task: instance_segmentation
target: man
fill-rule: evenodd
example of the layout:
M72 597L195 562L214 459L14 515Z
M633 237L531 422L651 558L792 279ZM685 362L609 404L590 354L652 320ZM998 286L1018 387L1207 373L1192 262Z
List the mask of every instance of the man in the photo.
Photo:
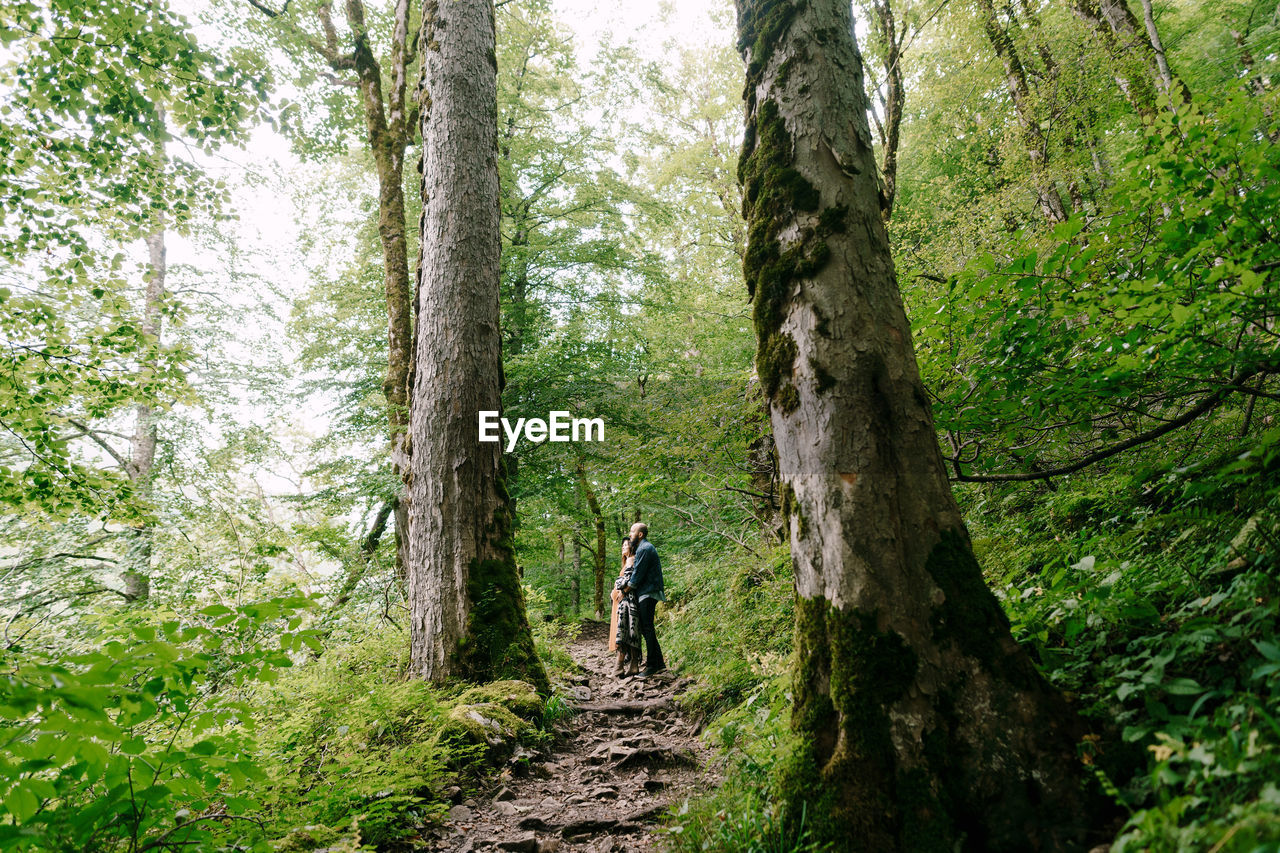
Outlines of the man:
M642 676L650 676L666 669L654 626L654 615L659 601L665 601L662 569L656 549L647 539L648 529L646 524L637 521L630 529L630 538L634 562L623 593L634 592L639 602L639 624L647 655Z

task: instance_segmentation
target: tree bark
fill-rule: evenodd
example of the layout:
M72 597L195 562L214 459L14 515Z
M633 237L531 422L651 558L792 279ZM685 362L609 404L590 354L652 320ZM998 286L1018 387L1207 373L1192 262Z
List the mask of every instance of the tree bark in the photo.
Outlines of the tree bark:
M481 680L503 677L525 678L545 692L550 686L535 652L512 548L513 521L499 443L479 443L478 411L501 410L502 369L499 324L499 194L496 142L496 73L494 11L491 0L430 1L424 4L422 28L422 252L418 275L416 343L410 429L411 438L409 595L411 616L411 668L415 675L438 682L450 676Z
M597 496L587 477L583 463L579 460L576 469L578 480L593 518L596 536L596 548L592 550L593 556L594 590L594 610L596 619L604 619L604 583L607 569L606 564L608 553L606 543L607 536L605 522Z
M575 534L572 545L572 565L571 590L573 613L575 618L581 614L581 583L582 547L579 537Z
M889 0L873 0L874 17L872 21L874 36L882 42L885 70L884 116L881 142L882 156L880 166L883 184L882 191L882 212L886 222L891 218L896 195L898 154L901 126L905 105L905 89L901 58L901 42L898 35L895 17Z
M979 0L983 28L1005 71L1006 84L1020 125L1031 167L1032 179L1041 210L1051 223L1060 223L1068 218L1067 209L1055 184L1047 171L1048 150L1047 141L1041 129L1039 118L1032 102L1032 94L1027 81L1026 73L1015 44L999 21L991 0Z
M739 43L747 68L747 125L740 170L750 240L744 264L759 342L756 365L770 403L789 518L797 600L797 647L792 724L798 738L778 785L794 830L802 803L813 839L841 850L1063 850L1080 848L1091 812L1082 792L1083 769L1075 757L1081 724L1011 637L1008 620L985 584L949 486L926 394L922 387L881 215L862 75L849 4L840 0L737 0Z
M346 0L346 18L354 40L353 58L370 147L379 183L378 231L384 265L384 287L388 326L387 369L382 386L387 405L391 463L401 483L408 476L410 447L408 439L409 401L409 367L412 343L412 287L407 253L405 200L403 181L404 156L414 131L407 108L408 64L412 49L409 32L410 0L397 0L394 10L391 53L389 60L389 91L383 92L383 67L372 50L362 0ZM410 537L397 533L397 576L405 578ZM407 499L402 490L395 518L398 531L407 520Z
M153 495L152 474L158 438L155 409L144 403L136 406L134 432L130 442L130 454L126 472L136 495L147 503ZM144 298L142 332L159 347L162 333L162 305L165 294L167 271L165 228L162 222L146 239L149 271ZM127 568L122 574L125 600L133 603L149 599L154 532L151 521L143 521L135 526L128 550Z

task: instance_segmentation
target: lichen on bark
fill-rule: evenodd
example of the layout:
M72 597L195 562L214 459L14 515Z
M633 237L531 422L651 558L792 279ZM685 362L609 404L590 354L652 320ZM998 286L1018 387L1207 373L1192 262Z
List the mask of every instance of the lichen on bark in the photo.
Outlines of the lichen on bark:
M758 336L757 369L766 396L786 415L799 406L799 395L791 379L796 359L796 343L782 328L788 299L797 282L817 275L829 261L832 254L825 238L845 230L848 208L844 204L822 208L819 190L794 167L794 143L776 102L770 98L749 113L745 140L737 173L743 188L743 213L748 225L748 244L743 261L744 274L753 305L753 319ZM765 29L770 33L782 25L775 22ZM790 17L782 15L778 21L790 21Z

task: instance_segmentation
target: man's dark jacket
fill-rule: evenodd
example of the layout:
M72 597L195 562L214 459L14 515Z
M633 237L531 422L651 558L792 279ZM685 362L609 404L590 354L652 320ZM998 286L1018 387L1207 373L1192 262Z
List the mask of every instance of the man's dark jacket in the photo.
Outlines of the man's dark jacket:
M633 566L628 582L637 599L654 598L660 601L665 601L663 575L660 560L655 547L646 538L637 546Z

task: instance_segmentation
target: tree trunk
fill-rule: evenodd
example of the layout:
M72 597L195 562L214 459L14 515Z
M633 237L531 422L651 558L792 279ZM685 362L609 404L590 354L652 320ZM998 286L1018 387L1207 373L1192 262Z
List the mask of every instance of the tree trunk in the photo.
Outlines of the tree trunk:
M1094 35L1116 62L1115 79L1127 100L1143 117L1150 118L1156 113L1156 94L1158 90L1171 91L1182 100L1189 100L1189 92L1183 84L1174 85L1153 18L1145 26L1145 32L1140 31L1137 19L1125 0L1070 0L1072 11L1093 31Z
M478 442L478 411L500 410L502 378L499 321L499 192L496 153L496 76L494 12L491 0L424 3L421 43L423 63L422 255L419 270L414 384L411 409L410 552L411 668L415 675L438 682L452 675L481 681L502 677L525 678L546 693L549 683L535 652L512 548L513 521L499 444Z
M582 560L581 527L579 527L573 538L572 561L572 569L573 573L571 587L573 594L574 617L578 617L581 611L581 599L580 582L582 566Z
M776 447L769 423L769 405L767 400L758 399L752 394L751 405L759 404L764 416L758 433L748 446L748 464L754 496L753 509L762 529L776 541L781 542L785 535L784 521L779 517L778 474L778 461ZM887 221L889 215L886 210L885 215Z
M1069 217L1060 194L1047 169L1047 142L1032 102L1032 97L1025 70L1013 41L998 19L991 0L979 0L983 26L990 42L1004 68L1006 82L1022 132L1031 167L1032 179L1042 212L1051 223L1061 223Z
M896 195L896 184L901 125L905 106L905 91L900 42L898 37L895 17L889 0L874 0L873 32L875 37L881 40L884 53L885 75L884 117L882 145L881 174L883 183L882 211L886 222L891 218Z
M1141 0L1144 16L1144 25L1155 62L1157 74L1157 80L1165 94L1171 93L1173 89L1173 79L1154 17L1154 13L1151 0Z
M574 573L571 579L571 597L572 611L575 618L581 615L581 600L580 563ZM580 561L580 545L575 545L575 557Z
M355 42L353 57L370 146L379 182L378 231L384 264L384 287L388 326L387 369L382 387L387 404L391 465L402 483L409 473L409 370L412 342L412 290L407 252L405 200L403 182L404 155L413 131L406 108L407 64L411 47L408 23L410 0L397 0L393 20L389 97L384 97L382 68L371 47L362 0L346 0L346 17ZM397 532L397 577L404 578L409 560L409 537ZM398 532L407 521L407 497L403 491L396 502L402 507L395 515Z
M584 465L579 461L576 470L578 479L594 521L596 536L596 547L593 551L594 591L594 610L596 619L604 619L604 584L606 573L606 564L608 553L606 543L607 538L605 522L597 496L586 475Z
M133 485L134 493L146 503L152 498L152 473L158 438L155 410L150 405L140 404L135 408L135 430L130 442L130 455L126 473ZM145 240L148 251L149 273L145 291L142 330L159 347L162 330L162 304L165 293L167 271L165 229L162 223ZM122 574L125 600L132 602L143 601L149 598L154 531L151 522L143 521L135 526L127 554L127 567Z
M1078 849L1091 813L1081 792L1084 773L1075 755L1080 723L1012 639L1006 617L984 582L948 483L927 398L921 384L880 212L861 67L848 3L835 0L737 0L740 47L747 65L747 127L740 169L750 241L744 265L759 342L757 365L769 402L789 515L797 601L797 649L792 726L799 737L779 784L793 829L803 803L813 838L849 851Z

